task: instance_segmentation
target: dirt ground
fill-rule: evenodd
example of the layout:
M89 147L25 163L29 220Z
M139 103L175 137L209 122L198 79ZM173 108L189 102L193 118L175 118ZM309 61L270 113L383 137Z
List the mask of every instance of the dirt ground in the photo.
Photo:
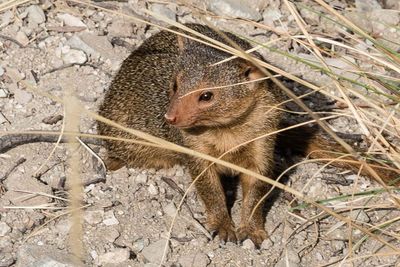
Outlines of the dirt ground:
M148 9L182 23L207 21L223 29L239 33L261 42L281 37L276 31L300 32L283 0L257 1L188 1L178 4L161 1L99 1L100 9L77 2L41 0L24 3L0 12L0 133L34 130L59 131L63 126L64 107L43 94L48 93L62 98L67 90L73 90L82 106L95 112L108 86L122 61L147 38L160 30L123 16L115 12L146 18L157 24L166 25L143 12ZM204 208L195 191L191 189L173 227L163 266L400 266L400 256L374 238L365 237L363 233L313 207L306 206L297 211L290 210L291 195L279 192L268 203L265 228L270 236L258 250L249 239L240 244L221 244L217 237L212 240L202 225L205 221ZM191 180L185 167L177 166L171 169L124 169L106 174L106 180L102 180L94 159L82 146L76 153L81 154L82 178L84 183L83 224L84 262L86 266L158 266L162 257L171 223L183 194L189 188ZM74 266L70 253L69 240L71 224L68 209L68 175L70 169L65 145L38 143L20 146L0 155L0 266ZM367 192L380 187L367 178L330 167L319 170L323 165L309 163L301 165L288 176L287 185L317 200L337 211L349 205L350 199L335 200L331 198L356 192ZM388 42L395 49L399 49L400 37L400 5L398 1L351 1L329 0L328 4ZM392 203L386 192L357 197L353 206L381 204L381 209L355 209L351 212L342 212L366 227L390 220L395 220L378 236L399 249L399 210L391 209ZM338 40L342 37L337 29L322 19L321 15L309 10L323 11L321 7L313 1L302 0L297 7L310 28ZM344 117L330 121L334 129L344 132L359 133L359 127L353 120ZM277 48L302 56L307 52L289 41L275 42ZM86 116L81 116L80 127L81 132L96 133L96 122ZM241 198L239 193L232 209L233 220L237 223ZM274 30L255 28L252 23L241 20L230 20L230 16L256 21ZM23 85L23 81L33 84L37 90L29 91ZM104 153L103 148L93 146L94 152ZM271 56L271 62L278 64L280 59ZM296 90L297 84L287 82L288 86Z

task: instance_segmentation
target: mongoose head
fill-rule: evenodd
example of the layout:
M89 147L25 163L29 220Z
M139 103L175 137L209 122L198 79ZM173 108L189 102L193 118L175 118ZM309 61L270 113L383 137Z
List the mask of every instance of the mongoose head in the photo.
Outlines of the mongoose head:
M186 52L181 55L177 69L177 73L170 86L170 102L168 110L165 116L166 120L171 124L181 129L229 127L235 124L244 123L247 116L256 106L261 94L260 92L265 92L265 81L256 81L264 76L259 70L250 63L242 59L235 59L222 63L217 63L231 56L230 55L213 48L195 43L190 47L186 48Z

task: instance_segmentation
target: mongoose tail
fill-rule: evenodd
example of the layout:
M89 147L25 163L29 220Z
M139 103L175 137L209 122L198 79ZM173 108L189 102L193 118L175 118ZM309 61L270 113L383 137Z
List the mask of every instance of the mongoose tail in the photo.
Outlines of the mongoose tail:
M50 132L52 131L46 132L44 130L43 134L32 133L32 134L27 133L23 133L7 134L0 136L0 154L5 153L10 150L14 148L25 144L36 143L42 143L40 142L49 143L56 143L59 138L59 134L56 132ZM79 138L84 142L88 144L99 145L103 144L102 140L96 138L86 137ZM66 136L62 136L59 142L64 143L68 142Z
M349 169L357 173L361 170L360 174L373 178L373 175L365 168L361 168L361 162L353 156L343 156L349 153L331 137L317 126L312 127L306 126L302 126L281 132L278 136L278 149L284 149L288 148L294 153L309 157L315 159L321 159L324 164L331 161L331 165L344 169ZM400 171L395 167L377 160L367 160L368 165L372 168L387 185L399 185ZM358 145L363 141L363 136L359 134L351 134L335 133L347 143L351 145L356 151L361 153L366 152L366 148L362 148ZM290 125L280 125L284 128Z

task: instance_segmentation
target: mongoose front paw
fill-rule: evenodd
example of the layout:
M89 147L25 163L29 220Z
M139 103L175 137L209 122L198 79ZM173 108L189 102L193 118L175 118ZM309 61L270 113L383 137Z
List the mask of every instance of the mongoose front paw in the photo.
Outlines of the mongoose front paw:
M210 222L209 220L208 224L207 222L208 228L214 235L218 235L221 242L225 243L226 242L231 242L236 243L237 241L235 230L233 224L230 220L227 220L223 221L216 221Z
M248 238L250 238L256 246L258 248L259 248L261 244L268 236L265 230L261 229L254 229L253 227L245 226L241 226L237 231L237 236L240 242Z

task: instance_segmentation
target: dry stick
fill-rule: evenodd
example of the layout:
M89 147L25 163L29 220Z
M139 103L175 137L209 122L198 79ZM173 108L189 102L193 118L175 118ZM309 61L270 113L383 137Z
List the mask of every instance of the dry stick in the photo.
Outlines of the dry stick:
M1 178L0 176L0 183L4 181L17 167L26 161L26 158L22 157L20 157L4 174Z
M75 152L79 146L75 136L70 135L65 138L67 138L70 155L69 163L70 162L71 171L68 175L71 183L70 187L71 209L71 221L72 225L70 231L69 242L71 251L74 256L74 265L83 266L83 239L82 241L83 232L82 211L78 208L81 206L83 195L83 189L82 182L80 178L80 165L79 154ZM65 118L65 128L69 131L79 131L79 127L80 115L78 106L78 102L74 95L74 92L71 86L67 86L67 90L63 100L66 115Z

